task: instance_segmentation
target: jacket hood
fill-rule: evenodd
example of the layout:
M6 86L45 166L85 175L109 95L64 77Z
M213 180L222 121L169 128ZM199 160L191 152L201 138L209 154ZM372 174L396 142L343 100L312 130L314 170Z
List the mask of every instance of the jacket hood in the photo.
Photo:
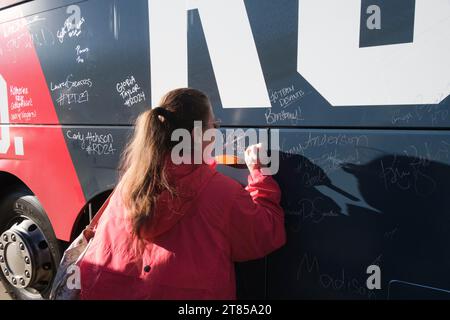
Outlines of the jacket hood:
M166 162L165 170L170 184L174 187L177 194L173 197L166 191L162 192L157 201L155 209L155 213L151 221L142 228L141 235L145 240L152 241L170 230L183 218L185 214L194 203L197 197L206 186L211 178L216 173L215 168L215 162L209 165L205 164L195 165L197 164L186 164L174 165L170 159ZM127 227L131 232L131 224L127 222Z

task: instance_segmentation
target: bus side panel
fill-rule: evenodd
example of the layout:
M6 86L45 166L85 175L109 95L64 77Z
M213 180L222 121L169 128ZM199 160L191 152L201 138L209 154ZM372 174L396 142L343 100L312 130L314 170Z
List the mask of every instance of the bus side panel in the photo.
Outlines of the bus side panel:
M67 142L67 146L70 151L73 161L77 166L79 180L83 188L86 199L90 199L103 191L113 189L117 182L118 174L117 169L119 165L120 155L124 149L128 138L132 133L132 127L96 126L64 126L63 129L64 136Z
M33 123L50 123L57 124L58 120L40 63L34 47L28 39L31 38L25 19L18 19L13 21L0 25L0 75L1 103L0 170L12 173L21 179L36 194L51 220L57 237L64 240L69 240L72 224L85 202L84 196L60 126L38 126Z
M450 189L450 137L446 131L425 131L328 130L284 129L280 134L282 149L280 160L280 170L276 177L283 191L282 204L286 212L286 225L288 237L286 246L268 258L268 298L341 299L387 299L389 284L393 281L402 281L418 285L411 287L411 292L418 286L441 289L446 291L422 290L422 298L442 291L442 297L447 297L450 290L450 252L447 247L450 240L450 199L447 194ZM374 271L366 272L371 264L380 267L380 289L369 290L368 284L377 282L370 278ZM401 294L392 289L391 296L409 297L406 286Z

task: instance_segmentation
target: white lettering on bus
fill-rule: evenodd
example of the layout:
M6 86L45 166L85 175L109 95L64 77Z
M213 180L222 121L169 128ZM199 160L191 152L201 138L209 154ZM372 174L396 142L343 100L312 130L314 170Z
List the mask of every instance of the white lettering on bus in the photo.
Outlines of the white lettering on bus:
M348 0L344 6L340 1L330 0L302 0L299 5L298 31L297 70L332 106L371 105L399 105L438 104L449 95L450 72L450 25L448 0L417 0L415 6L414 41L410 43L359 48L359 33L361 0ZM322 25L318 24L318 20L327 22Z
M237 107L241 108L262 107L271 107L270 100L245 6L243 0L220 0L216 1L206 0L191 1L186 7L186 0L148 0L149 14L152 105L157 105L161 97L170 89L188 86L187 35L188 22L187 17L187 10L198 9L206 40L223 108Z

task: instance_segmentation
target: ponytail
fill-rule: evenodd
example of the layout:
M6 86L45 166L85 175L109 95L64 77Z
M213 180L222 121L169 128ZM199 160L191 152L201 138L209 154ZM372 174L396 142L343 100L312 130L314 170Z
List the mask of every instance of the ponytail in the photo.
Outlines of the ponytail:
M141 239L140 231L142 226L146 221L151 222L154 214L154 210L157 197L162 191L167 190L170 194L174 195L174 190L169 184L164 169L167 155L169 154L171 149L170 140L172 125L169 119L169 112L159 106L158 108L146 111L138 117L133 138L125 150L121 167L123 174L121 181L122 195L124 202L130 213L129 217L134 235Z
M209 117L210 107L208 98L202 92L192 89L184 88L169 92L163 99L160 106L142 113L136 120L134 133L122 156L120 168L120 187L123 202L128 211L128 217L131 223L132 232L138 239L142 239L141 231L144 224L151 224L155 215L155 208L158 197L162 192L167 191L172 197L177 195L175 188L169 183L165 168L167 160L175 143L171 139L172 131L178 128L184 128L191 131L193 126L193 122L197 120L205 121Z

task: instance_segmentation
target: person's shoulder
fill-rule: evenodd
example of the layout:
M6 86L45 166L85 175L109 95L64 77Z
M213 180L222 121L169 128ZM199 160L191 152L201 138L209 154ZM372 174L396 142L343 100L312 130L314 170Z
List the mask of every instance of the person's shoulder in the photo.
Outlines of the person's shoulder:
M218 186L222 188L224 192L228 192L234 190L242 189L243 187L238 181L217 171L216 171L213 176L211 180L211 184L214 186Z

